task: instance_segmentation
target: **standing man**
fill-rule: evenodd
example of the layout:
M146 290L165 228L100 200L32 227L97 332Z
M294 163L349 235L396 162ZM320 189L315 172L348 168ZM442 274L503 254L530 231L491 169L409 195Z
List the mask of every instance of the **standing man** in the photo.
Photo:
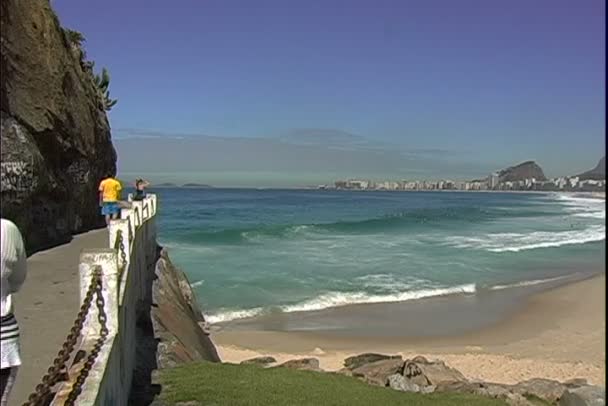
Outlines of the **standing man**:
M26 253L22 236L16 225L9 220L1 219L0 260L0 310L1 314L0 323L0 406L7 406L8 398L14 384L18 368L21 364L20 352L19 327L14 312L12 296L19 291L26 277L27 270Z
M108 226L111 219L117 219L120 212L120 208L119 203L122 187L119 181L115 179L109 172L106 177L101 182L99 186L99 201L101 208L102 215L105 216L106 223Z

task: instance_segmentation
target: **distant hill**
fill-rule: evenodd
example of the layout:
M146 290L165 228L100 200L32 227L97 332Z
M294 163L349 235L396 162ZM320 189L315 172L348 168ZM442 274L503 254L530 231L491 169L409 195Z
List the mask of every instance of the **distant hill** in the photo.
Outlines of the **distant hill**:
M523 180L533 178L539 181L543 181L547 180L541 167L533 161L527 161L520 164L502 170L498 172L500 182L511 182Z
M605 172L605 157L602 157L596 166L596 167L577 176L582 180L601 180L606 179Z
M213 186L208 185L204 184L192 183L187 183L182 185L183 188L213 188Z
M168 188L177 187L177 185L173 183L168 182L166 183L162 183L157 185L153 185L156 187L163 188Z

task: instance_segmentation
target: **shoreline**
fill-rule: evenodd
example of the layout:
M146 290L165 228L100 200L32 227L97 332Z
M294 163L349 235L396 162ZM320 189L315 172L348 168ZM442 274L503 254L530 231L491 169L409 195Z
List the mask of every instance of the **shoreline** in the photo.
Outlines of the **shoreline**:
M402 354L406 359L418 355L440 359L458 369L470 379L480 379L502 383L511 383L536 377L541 377L562 381L573 378L584 378L595 384L605 385L605 272L593 276L519 297L519 305L496 322L451 335L435 336L378 335L366 337L360 335L336 334L329 331L272 331L255 326L211 332L222 361L235 363L261 355L273 355L279 362L300 357L314 357L319 359L322 368L329 371L340 369L346 357L367 352ZM415 323L416 320L402 320L398 309L386 304L374 305L363 305L332 315L338 317L359 317L367 329L366 316L370 324L384 311L387 319L397 317L397 324ZM372 313L356 313L376 306ZM451 317L447 317L439 323L449 323ZM451 297L450 308L455 306ZM438 304L437 297L431 300Z

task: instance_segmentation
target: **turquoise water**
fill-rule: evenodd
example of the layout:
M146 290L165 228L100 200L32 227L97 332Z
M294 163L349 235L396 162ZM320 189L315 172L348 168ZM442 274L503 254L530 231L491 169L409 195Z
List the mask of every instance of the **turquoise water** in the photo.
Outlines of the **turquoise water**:
M501 289L517 286L543 283L577 271L596 270L604 263L605 217L605 201L557 194L525 194L446 192L358 192L301 190L159 189L159 237L161 244L168 248L173 261L186 272L211 322L227 321L271 311L289 312L315 310L355 303L394 302L459 292L473 293L482 289Z

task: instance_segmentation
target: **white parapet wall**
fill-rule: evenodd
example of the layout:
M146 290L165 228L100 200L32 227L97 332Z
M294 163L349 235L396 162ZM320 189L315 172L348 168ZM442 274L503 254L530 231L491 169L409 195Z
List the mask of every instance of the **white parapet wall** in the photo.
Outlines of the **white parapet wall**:
M150 287L153 279L157 250L155 217L157 210L157 200L155 195L149 194L141 201L129 201L130 208L122 208L120 219L111 221L109 228L109 237L108 246L82 252L79 265L81 305L85 297L95 271L101 271L103 307L107 319L106 324L108 333L87 375L85 364L101 335L101 329L95 296L88 312L82 331L76 358L68 370L69 379L62 384L51 405L64 405L72 392L78 377L85 370L86 378L75 403L82 406L95 405L104 405L120 406L127 405L135 367L137 320L139 314L151 300L151 292Z

